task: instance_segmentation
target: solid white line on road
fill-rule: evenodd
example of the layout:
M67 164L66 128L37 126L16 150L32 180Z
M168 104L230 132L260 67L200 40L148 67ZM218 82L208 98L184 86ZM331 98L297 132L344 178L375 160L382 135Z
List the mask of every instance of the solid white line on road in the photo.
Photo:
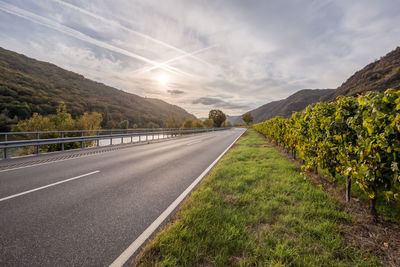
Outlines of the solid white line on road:
M101 171L97 170L92 172L84 174L71 178L57 182L47 185L30 190L26 191L16 194L6 197L0 199L0 202L3 201L17 197L23 195L37 191L50 187L60 184L68 182L74 180L82 178L99 172Z
M222 157L234 144L241 136L245 131L244 131L228 146L208 168L203 171L200 175L170 206L149 226L114 262L109 267L119 267L124 265L129 259L142 245L164 221L178 206L194 188L207 174L216 164Z

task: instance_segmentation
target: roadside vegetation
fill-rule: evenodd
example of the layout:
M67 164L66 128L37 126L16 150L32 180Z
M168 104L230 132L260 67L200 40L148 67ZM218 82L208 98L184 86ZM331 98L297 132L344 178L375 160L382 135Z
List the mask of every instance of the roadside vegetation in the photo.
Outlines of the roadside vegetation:
M377 222L378 214L377 208L393 219L399 221L400 193L400 174L399 170L400 156L400 91L389 90L384 93L372 92L358 98L350 97L339 97L337 101L328 103L322 102L312 106L308 106L303 112L293 114L291 118L276 117L265 122L254 125L255 129L281 146L294 157L301 156L303 170L317 172L321 170L333 181L346 179L346 191L344 197L347 202L351 202L353 183L358 187L357 193L370 200L370 213Z
M35 112L32 117L28 119L19 121L16 125L12 127L12 131L17 132L44 131L49 131L49 133L42 133L39 137L43 139L52 138L61 138L60 133L52 132L50 131L61 131L84 130L97 130L101 129L102 115L96 112L86 113L74 119L71 114L67 112L65 104L61 104L57 109L57 113L51 115L43 116ZM51 152L60 150L61 146L60 144L54 144L50 145L45 145L41 146L41 152ZM35 153L35 147L25 147L22 149L18 150L18 155L27 155ZM20 134L20 135L11 136L16 139L32 139L37 138L36 134ZM80 142L71 142L64 145L66 150L82 147L81 146ZM82 133L77 132L75 133L65 133L64 137L80 136ZM95 141L87 141L85 146L89 146ZM95 135L96 131L91 133L85 133L85 135Z
M335 200L300 174L297 166L291 163L260 135L250 128L225 156L184 203L170 223L151 240L132 264L136 266L205 266L214 265L218 266L235 265L252 266L256 265L279 266L377 266L381 265L370 253L350 247L342 239L340 233L342 228L353 225L353 218L340 210Z
M79 130L97 130L101 128L101 123L103 119L101 114L96 112L92 112L90 113L86 112L82 115L75 119L72 118L71 114L67 112L65 104L60 104L57 109L57 113L52 115L43 116L35 112L32 117L26 120L22 120L17 123L17 125L13 126L12 131L16 132L25 131L56 131Z

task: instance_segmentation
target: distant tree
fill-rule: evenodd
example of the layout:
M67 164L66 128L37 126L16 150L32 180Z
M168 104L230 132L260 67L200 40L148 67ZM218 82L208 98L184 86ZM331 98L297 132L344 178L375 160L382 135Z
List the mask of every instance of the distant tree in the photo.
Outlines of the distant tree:
M5 132L10 130L13 124L14 125L18 122L18 118L19 117L15 116L12 118L9 117L10 115L7 109L4 109L0 114L0 132Z
M104 109L103 115L103 119L101 125L104 128L109 128L107 127L109 123L109 122L111 119L107 105Z
M205 128L205 127L204 123L200 120L194 120L192 124L192 127L195 128Z
M182 128L187 129L193 128L193 121L192 119L189 119L185 120L182 126Z
M20 120L17 125L16 125L12 127L12 131L50 131L55 130L55 126L54 122L51 121L49 117L45 117L37 113L34 113L32 117L30 119L24 120Z
M226 122L222 123L222 127L231 127L232 126L230 122L228 121L224 121Z
M205 119L203 123L206 128L212 128L214 124L214 121L212 119L208 118L206 119Z
M222 123L226 120L226 115L220 110L211 110L209 113L209 119L212 119L215 127L221 127Z
M179 128L181 126L181 122L178 117L173 114L170 114L167 121L166 126L166 128Z
M243 122L244 121L247 125L251 124L254 120L254 118L250 112L248 112L242 115Z
M112 119L108 121L105 127L105 128L110 129L115 129L117 125L117 122L114 120Z
M100 113L94 112L88 113L86 112L76 120L74 129L85 130L96 130L101 129L102 116Z
M129 121L127 120L123 120L118 124L120 125L118 125L120 129L128 129L129 127Z
M149 122L146 124L146 128L153 128L151 129L155 128L159 128L160 126L157 124L153 122Z
M59 131L66 130L71 130L75 128L75 122L72 118L71 114L67 112L66 106L63 102L58 106L57 110L57 114L48 116L48 117L53 124L54 122L54 128Z

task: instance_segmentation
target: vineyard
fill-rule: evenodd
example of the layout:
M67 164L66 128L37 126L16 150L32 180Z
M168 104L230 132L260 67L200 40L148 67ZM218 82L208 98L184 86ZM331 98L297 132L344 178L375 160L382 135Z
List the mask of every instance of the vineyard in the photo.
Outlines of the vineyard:
M378 197L384 197L387 202L398 201L400 197L400 175L399 171L400 155L400 91L389 89L383 93L373 92L357 97L338 97L335 102L321 102L308 107L300 113L295 113L289 118L276 117L253 126L256 130L281 146L295 158L299 156L302 163L302 170L318 172L321 168L334 180L339 175L346 177L346 202L351 200L351 183L356 183L365 195L369 197L371 205L371 214L377 220L376 202Z

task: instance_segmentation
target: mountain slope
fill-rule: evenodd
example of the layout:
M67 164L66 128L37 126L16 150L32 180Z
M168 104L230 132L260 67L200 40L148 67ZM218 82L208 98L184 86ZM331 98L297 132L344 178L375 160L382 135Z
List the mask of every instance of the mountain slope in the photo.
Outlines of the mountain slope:
M226 117L226 121L231 123L233 125L237 124L241 124L244 123L242 119L242 116L240 115L236 116L232 116L228 115Z
M400 47L397 47L396 49L390 52L379 60L369 64L361 70L357 72L353 75L330 95L323 98L326 101L333 101L338 95L353 96L364 93L367 91L378 91L382 92L389 88L400 89Z
M324 97L333 93L335 89L304 89L297 92L285 99L271 102L266 104L251 111L250 111L254 118L255 123L264 121L277 116L289 117L292 113L300 111L310 104L320 101L322 97Z
M35 112L45 115L55 113L58 105L62 102L66 104L68 112L75 116L79 116L85 112L96 111L103 114L108 113L112 120L107 127L116 127L121 120L129 120L130 127L135 124L140 127L153 126L164 126L170 116L174 116L181 121L189 118L196 119L193 115L181 108L158 99L144 98L85 78L81 75L65 70L49 63L43 62L0 48L0 113L0 132L8 129L15 115L20 119L27 119Z

